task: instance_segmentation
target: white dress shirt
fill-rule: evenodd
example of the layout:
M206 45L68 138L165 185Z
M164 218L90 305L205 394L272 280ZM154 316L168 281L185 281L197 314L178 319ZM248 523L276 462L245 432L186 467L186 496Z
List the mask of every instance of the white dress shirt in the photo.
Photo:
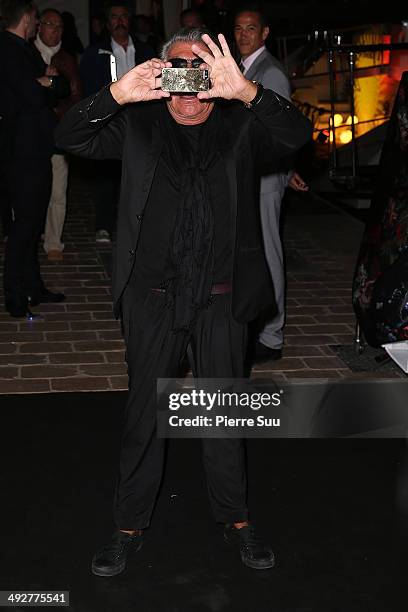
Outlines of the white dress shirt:
M115 42L113 38L111 39L112 51L114 56L116 60L116 64L117 78L119 79L130 70L135 67L135 50L132 39L129 35L128 45L126 52L122 46Z

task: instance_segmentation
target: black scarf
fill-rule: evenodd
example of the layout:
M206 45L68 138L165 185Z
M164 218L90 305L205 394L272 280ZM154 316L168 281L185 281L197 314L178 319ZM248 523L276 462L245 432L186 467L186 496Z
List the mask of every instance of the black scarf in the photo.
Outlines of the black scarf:
M206 122L201 125L198 146L194 152L189 141L165 107L162 111L161 124L164 141L164 153L179 187L180 199L170 243L170 262L175 275L165 283L168 304L173 310L173 331L188 330L193 326L200 311L209 304L213 279L214 255L214 220L210 197L208 170L217 158L220 133L220 110L215 106Z

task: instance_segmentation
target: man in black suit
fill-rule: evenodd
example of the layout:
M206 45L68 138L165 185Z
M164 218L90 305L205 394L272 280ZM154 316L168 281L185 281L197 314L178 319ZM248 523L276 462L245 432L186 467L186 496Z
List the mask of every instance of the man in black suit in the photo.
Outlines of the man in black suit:
M27 42L35 35L38 24L36 10L29 0L3 0L1 6L5 29L0 35L0 80L2 87L0 98L0 147L2 164L12 211L12 222L9 228L5 254L4 275L5 307L12 317L22 317L30 313L29 306L45 302L58 302L65 298L64 294L52 293L46 289L40 274L38 258L38 243L44 222L50 195L51 183L51 157L54 145L53 132L57 120L52 107L53 96L49 95L53 86L53 77L44 76L44 65L40 57Z
M95 575L112 576L124 570L129 549L138 550L150 521L163 470L164 440L156 438L156 379L176 376L181 359L189 346L194 375L203 378L242 378L248 322L274 301L273 289L263 252L256 187L257 162L266 155L275 161L299 148L311 135L310 124L286 99L245 79L232 57L224 37L219 35L217 43L200 29L175 34L163 48L162 60L153 59L135 68L118 81L70 110L57 130L57 143L72 153L97 159L114 158L122 160L123 172L113 284L114 311L121 314L127 350L130 389L123 432L119 474L114 503L117 529L110 544L95 555L91 569ZM274 566L273 551L256 537L248 518L243 440L231 439L203 439L204 459L211 503L216 520L225 524L224 538L238 548L245 565L258 569ZM211 90L194 95L171 95L160 89L162 67L197 65L210 71ZM215 97L231 101L228 106L214 102Z

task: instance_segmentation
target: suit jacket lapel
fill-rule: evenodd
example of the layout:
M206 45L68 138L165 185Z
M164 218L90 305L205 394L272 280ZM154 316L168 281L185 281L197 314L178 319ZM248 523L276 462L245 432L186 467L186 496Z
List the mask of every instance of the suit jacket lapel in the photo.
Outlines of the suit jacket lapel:
M233 244L235 243L236 224L237 214L237 174L236 163L231 136L231 128L230 121L223 117L223 122L222 137L220 149L223 159L225 165L225 169L229 187L231 210L231 219L232 217L234 235Z
M251 80L255 78L257 73L258 68L268 53L266 49L264 49L261 54L257 57L250 67L248 71L245 75L245 79Z
M158 118L153 122L151 136L151 144L149 153L147 154L146 163L146 170L144 176L140 195L141 199L142 208L144 208L146 204L150 191L154 175L161 152L162 151L163 143L162 137L160 131L159 122Z

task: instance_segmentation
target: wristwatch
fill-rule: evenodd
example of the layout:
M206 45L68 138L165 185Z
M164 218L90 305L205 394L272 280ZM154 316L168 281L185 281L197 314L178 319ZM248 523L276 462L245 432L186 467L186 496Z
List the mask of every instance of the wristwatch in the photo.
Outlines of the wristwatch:
M255 96L250 102L246 103L244 103L244 105L247 109L251 109L259 103L262 98L264 90L264 89L263 85L259 82L254 80L251 82L254 83L257 87L257 92Z

